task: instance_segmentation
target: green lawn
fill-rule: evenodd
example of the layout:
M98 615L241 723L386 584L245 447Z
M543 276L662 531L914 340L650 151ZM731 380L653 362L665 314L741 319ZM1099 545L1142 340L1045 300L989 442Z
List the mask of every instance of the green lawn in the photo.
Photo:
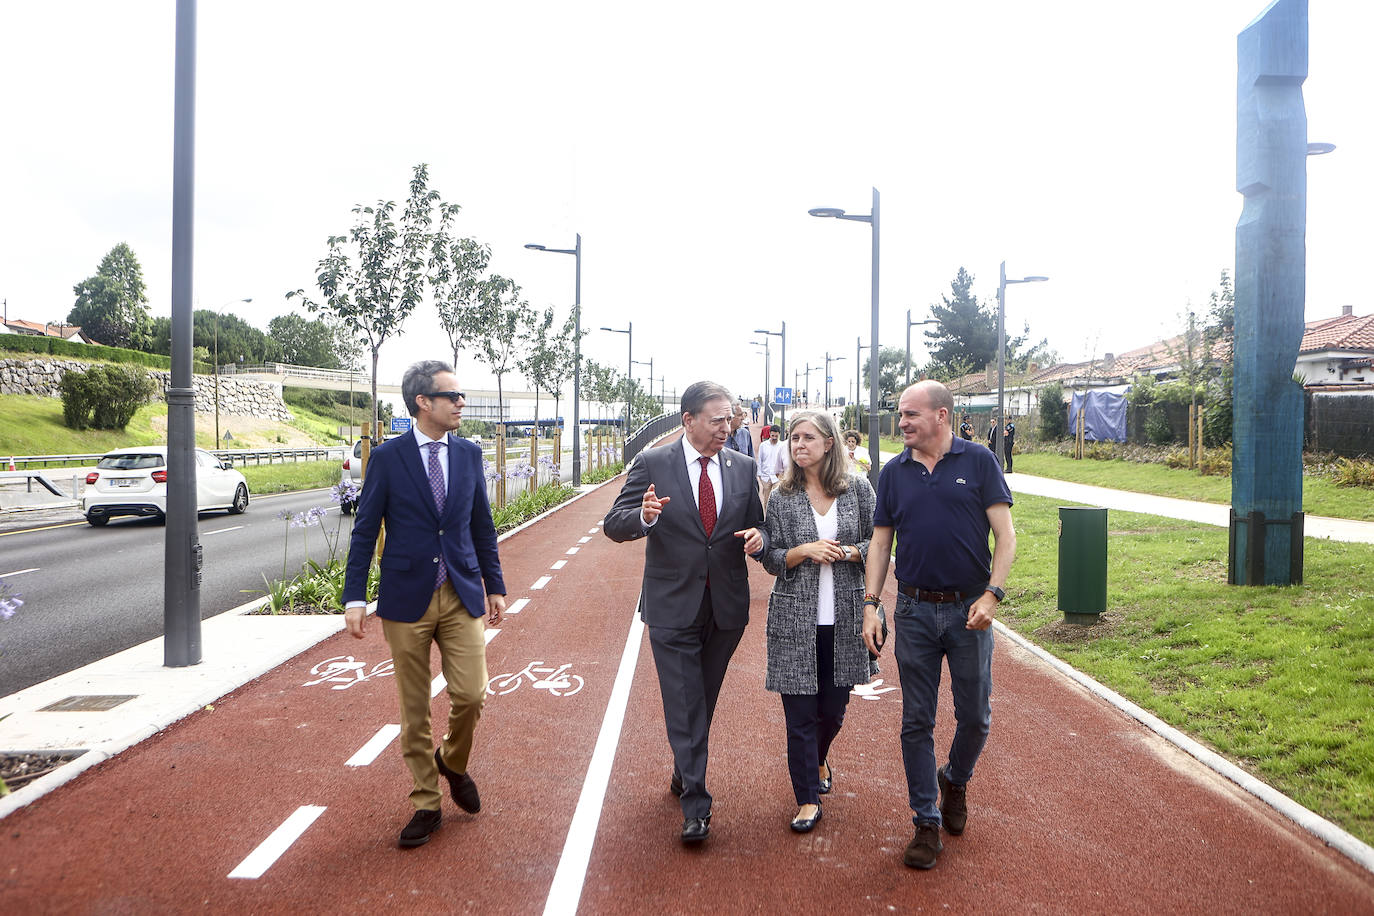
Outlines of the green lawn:
M1175 520L1123 512L1110 514L1108 612L1094 628L1065 626L1057 608L1057 501L1021 494L1014 511L1019 551L1000 618L1004 623L1235 762L1273 786L1369 843L1374 842L1374 724L1369 694L1374 685L1374 596L1360 583L1374 581L1374 547L1309 539L1305 553L1305 584L1294 587L1237 587L1225 585L1226 530Z

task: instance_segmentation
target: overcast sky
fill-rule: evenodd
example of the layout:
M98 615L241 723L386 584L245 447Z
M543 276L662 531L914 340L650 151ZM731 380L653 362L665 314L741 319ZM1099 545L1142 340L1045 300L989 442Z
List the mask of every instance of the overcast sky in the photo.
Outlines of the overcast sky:
M627 337L596 329L634 324L634 352L674 389L707 376L749 395L763 387L763 359L751 330L787 323L787 373L836 355L834 389L853 387L855 338L869 339L870 232L866 224L810 218L806 210L824 205L867 214L873 186L882 193L882 343L903 346L907 308L919 320L965 266L980 296L995 297L999 260L1013 277L1047 274L1052 280L1008 290L1008 328L1047 337L1065 360L1125 351L1177 332L1188 303L1202 308L1232 256L1242 199L1235 189L1236 36L1265 6L1258 0L1170 0L1138 5L1084 0L853 3L759 2L269 2L200 3L195 295L201 309L252 296L231 309L259 327L291 308L283 293L312 284L328 236L349 229L353 204L404 198L412 166L429 162L432 186L463 207L457 229L493 246L492 269L519 282L533 306L571 307L574 259L524 250L526 241L567 248L583 234L585 356L624 368ZM169 315L174 2L0 2L0 201L0 291L12 319L63 320L72 306L72 290L116 243L127 240L142 262L153 314ZM1307 318L1368 311L1374 138L1368 95L1374 84L1374 4L1345 0L1311 0L1308 137L1338 144L1334 154L1309 160ZM413 359L446 356L437 321L426 308L382 351L381 379L393 382ZM467 388L493 381L468 359L457 368Z

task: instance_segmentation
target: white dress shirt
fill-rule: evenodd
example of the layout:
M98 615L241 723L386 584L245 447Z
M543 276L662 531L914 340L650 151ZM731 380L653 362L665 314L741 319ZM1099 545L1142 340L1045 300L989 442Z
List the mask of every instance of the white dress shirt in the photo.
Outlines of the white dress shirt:
M442 472L444 481L444 493L448 491L449 472L447 443L443 440L434 440L422 433L417 426L412 426L412 433L419 444L421 464L424 477L427 481L429 473L429 444L437 441L446 447L438 449L438 462Z
M691 486L691 492L699 512L700 508L699 498L700 476L702 469L700 458L704 456L691 445L684 436L682 441L688 476ZM723 502L723 489L720 460L721 452L713 456L708 461L708 474L714 493L717 516L719 515ZM652 521L645 520L641 509L641 521L646 530L656 524L657 517Z
M757 462L757 475L760 479L770 483L776 483L786 465L787 457L787 443L780 441L774 444L771 439L764 439L759 448Z

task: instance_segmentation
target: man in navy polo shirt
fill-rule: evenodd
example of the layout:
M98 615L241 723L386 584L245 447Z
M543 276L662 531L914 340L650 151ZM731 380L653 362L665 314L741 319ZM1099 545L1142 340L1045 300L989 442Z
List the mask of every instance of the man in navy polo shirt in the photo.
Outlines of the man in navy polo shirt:
M965 789L989 732L993 636L991 624L1016 552L1010 508L1012 499L997 458L987 449L952 434L953 398L944 384L928 379L906 389L899 400L899 425L906 449L882 468L867 565L863 636L872 653L882 648L878 598L888 571L894 532L897 537L896 569L899 591L894 617L896 658L902 687L903 717L901 740L915 835L903 854L904 865L926 869L933 867L943 847L938 833L941 825L953 836L963 833L967 817ZM937 770L933 738L942 658L949 664L956 723L947 763ZM989 552L988 533L992 532L996 546Z

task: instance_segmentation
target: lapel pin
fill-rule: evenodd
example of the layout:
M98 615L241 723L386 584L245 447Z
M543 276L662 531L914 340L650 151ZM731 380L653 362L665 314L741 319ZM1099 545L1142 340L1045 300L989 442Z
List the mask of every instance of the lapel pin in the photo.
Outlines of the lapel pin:
M726 466L727 468L732 467L732 462L729 458L726 461Z

